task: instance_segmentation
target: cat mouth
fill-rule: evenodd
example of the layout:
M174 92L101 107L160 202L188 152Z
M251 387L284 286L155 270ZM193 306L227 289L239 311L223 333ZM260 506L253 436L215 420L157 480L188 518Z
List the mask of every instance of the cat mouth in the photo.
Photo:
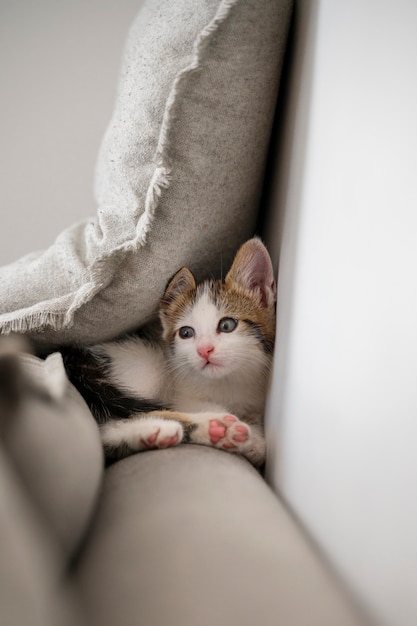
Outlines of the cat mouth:
M203 365L203 369L204 369L212 367L218 367L219 364L216 362L211 360L207 360Z
M223 369L222 364L216 361L215 361L210 360L205 362L202 366L201 371L205 373L205 374L212 375L219 374L222 370Z

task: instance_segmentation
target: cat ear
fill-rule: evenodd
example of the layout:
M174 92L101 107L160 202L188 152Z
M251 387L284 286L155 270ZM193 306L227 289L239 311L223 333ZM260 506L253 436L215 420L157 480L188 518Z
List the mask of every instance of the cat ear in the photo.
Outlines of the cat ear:
M183 267L174 275L168 283L161 301L161 306L166 307L182 294L196 288L196 282L192 272L185 267Z
M244 243L239 250L236 255L231 268L225 279L226 284L233 282L256 295L260 301L262 306L267 307L275 303L276 295L276 288L272 263L268 252L266 248L259 238L253 238Z

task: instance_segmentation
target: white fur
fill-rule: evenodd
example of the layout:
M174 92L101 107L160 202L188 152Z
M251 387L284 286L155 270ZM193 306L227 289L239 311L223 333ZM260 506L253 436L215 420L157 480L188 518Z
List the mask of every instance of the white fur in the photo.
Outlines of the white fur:
M142 417L139 419L117 420L110 420L100 427L101 436L104 445L109 448L118 447L121 441L125 442L131 450L139 451L148 449L151 447L161 447L161 443L164 439L178 436L178 444L183 437L183 426L177 421L154 417ZM147 440L156 435L156 439L149 445L146 444Z
M165 396L164 391L164 371L166 360L163 350L158 346L152 346L142 341L137 337L130 337L124 341L102 344L97 347L97 352L107 354L111 359L110 376L117 386L131 390L136 396L163 400Z

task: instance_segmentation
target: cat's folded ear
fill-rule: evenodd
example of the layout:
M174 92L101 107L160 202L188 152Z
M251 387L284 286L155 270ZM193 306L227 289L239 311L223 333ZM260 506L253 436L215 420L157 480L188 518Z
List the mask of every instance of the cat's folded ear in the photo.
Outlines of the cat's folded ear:
M191 271L187 268L183 267L172 277L168 283L160 303L162 309L167 308L173 301L177 300L179 296L196 288L196 281Z
M231 268L225 279L225 283L229 285L233 283L242 288L250 292L257 297L261 305L265 307L274 305L276 298L276 287L271 259L266 248L260 239L256 237L249 240L241 246L236 255Z

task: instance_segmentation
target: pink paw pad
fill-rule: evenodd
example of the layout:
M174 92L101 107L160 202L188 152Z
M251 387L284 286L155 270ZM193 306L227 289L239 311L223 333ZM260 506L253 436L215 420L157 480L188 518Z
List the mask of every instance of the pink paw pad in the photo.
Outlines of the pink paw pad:
M211 444L226 450L236 451L243 449L250 439L250 428L233 415L228 414L216 419L209 420L209 435Z
M171 437L166 437L159 442L159 447L169 447L174 446L178 443L179 439L179 437L177 433L176 435L175 435Z
M226 432L226 427L217 420L211 420L209 426L209 433L210 439L212 443L216 443L225 436Z
M142 438L141 441L145 447L149 449L156 448L156 442L159 432L159 428L156 432L150 435L145 439Z
M234 430L238 433L234 435L233 436L233 440L237 442L246 442L249 436L249 432L247 427L243 425L237 425Z

